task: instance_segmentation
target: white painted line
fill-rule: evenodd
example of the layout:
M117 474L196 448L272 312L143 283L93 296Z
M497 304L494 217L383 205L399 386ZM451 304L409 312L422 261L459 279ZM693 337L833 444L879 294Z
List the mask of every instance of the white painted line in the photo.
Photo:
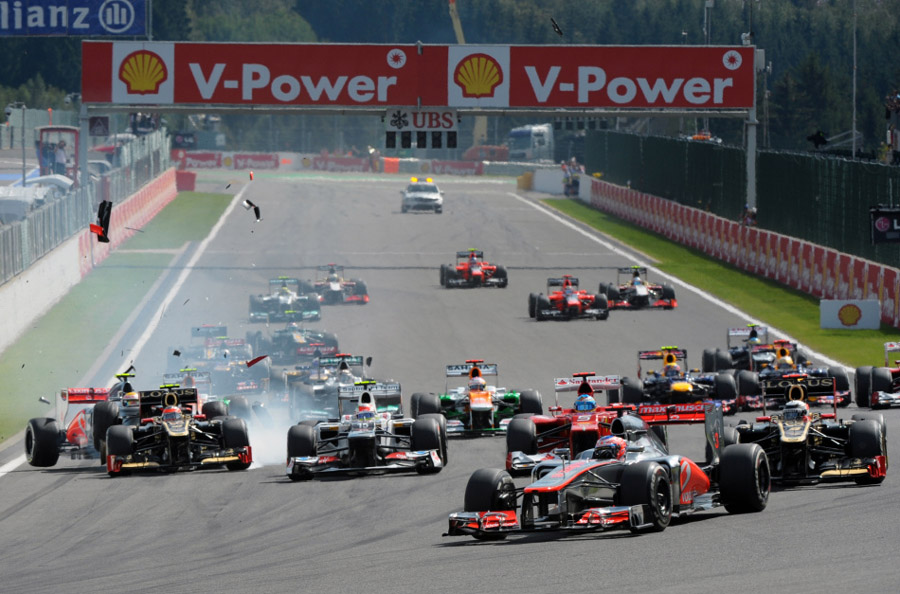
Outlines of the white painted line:
M660 276L708 301L708 302L729 312L744 318L749 322L768 326L771 333L795 343L799 342L784 332L767 324L762 321L700 289L664 272L626 251L619 248L596 235L587 231L543 206L513 193L508 194L514 198L529 205L572 230L605 247L615 254L628 258L638 265L643 266L653 271L655 275ZM833 366L842 368L848 372L856 371L822 354L805 347L804 350L828 366Z
M0 467L0 478L11 472L26 462L26 459L24 453L18 457L14 459L6 464Z

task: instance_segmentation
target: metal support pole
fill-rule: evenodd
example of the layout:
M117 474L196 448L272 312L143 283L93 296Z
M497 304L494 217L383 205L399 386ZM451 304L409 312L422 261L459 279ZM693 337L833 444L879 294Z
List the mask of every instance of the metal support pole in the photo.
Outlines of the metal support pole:
M857 112L856 102L857 98L857 9L856 0L854 0L853 5L853 69L852 92L852 157L856 159L857 143L857 124L856 120Z
M21 107L22 113L21 139L22 145L22 183L23 189L26 185L26 158L25 135L25 129L26 107L24 102Z
M78 158L76 178L81 178L75 180L79 187L83 187L90 182L87 163L88 159L89 129L89 118L86 104L82 102L80 107L79 118L79 126L80 128L79 137Z

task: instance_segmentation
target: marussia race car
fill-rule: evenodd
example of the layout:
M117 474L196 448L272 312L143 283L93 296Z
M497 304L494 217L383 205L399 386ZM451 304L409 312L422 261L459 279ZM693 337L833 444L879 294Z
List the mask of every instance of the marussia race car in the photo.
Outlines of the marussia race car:
M631 309L654 308L672 309L678 306L673 287L666 285L659 285L646 282L647 272L646 267L632 266L617 269L617 284L599 284L599 292L606 296L610 309ZM623 274L630 277L629 281L625 283L620 282Z
M218 416L208 420L205 414L195 414L198 401L196 388L167 388L139 392L137 397L123 402L123 406L131 409L140 420L140 424L117 424L110 427L106 437L107 456L106 461L108 474L114 477L137 470L160 470L171 471L221 467L222 463L230 470L245 470L252 464L252 455L244 419ZM213 408L221 402L204 404L204 411Z
M622 391L623 401L627 404L637 404L651 402L663 404L695 403L705 401L717 401L722 403L723 412L730 415L736 412L735 403L737 392L734 376L727 372L707 374L701 374L697 369L688 371L682 370L679 362L686 367L687 351L676 346L667 346L655 351L638 351L638 378L622 378ZM641 362L650 360L663 360L662 372L651 370L642 378Z
M267 354L274 363L280 365L292 365L320 357L334 356L339 350L338 340L335 334L329 332L305 328L296 323L289 323L286 327L272 332L270 339L265 338L261 331L247 333L245 341L252 346L254 353Z
M725 443L757 444L765 450L772 466L772 480L784 484L815 484L821 482L854 481L858 484L877 484L883 482L888 466L886 439L886 426L880 413L853 414L850 421L838 421L836 404L832 413L810 412L806 399L808 393L803 378L796 378L797 383L791 385L779 398L784 404L780 412L759 416L752 425L743 421L734 428L725 428Z
M437 414L425 415L417 419L394 418L390 413L375 412L375 398L366 388L367 381L357 385L362 391L341 392L339 399L340 418L337 422L302 421L289 429L287 437L287 459L286 474L292 480L296 481L331 475L403 472L415 471L421 474L438 473L447 463L445 426L443 417ZM359 402L355 407L352 403L353 399Z
M629 529L633 532L663 531L673 518L720 506L733 513L762 511L766 507L770 491L769 464L765 452L756 444L732 445L722 450L723 421L720 408L713 403L641 407L644 416L626 414L612 421L609 436L597 447L568 462L557 460L534 468L531 485L518 489L507 471L496 469L480 469L470 477L465 491L464 511L450 514L448 536L469 535L480 540L501 540L511 533L554 530L593 531ZM686 457L670 453L665 443L651 430L651 426L676 422L698 422L705 419L707 442L710 446L711 460L698 464Z
M799 365L809 365L809 359L803 352L799 350L797 344L786 340L779 340L769 343L768 328L749 323L746 328L728 328L727 333L727 349L715 348L704 349L702 357L702 372L711 372L735 369L739 370L760 371L773 365L779 356L778 350L785 347L789 352L789 356Z
M321 320L321 315L318 295L314 291L313 287L307 282L294 278L282 276L269 280L268 294L251 295L249 299L249 318L251 322L296 322Z
M894 361L892 366L890 359L891 353L900 352L900 342L886 342L884 346L885 354L885 362L884 367L863 366L856 369L855 378L856 404L859 408L871 407L872 409L883 408L900 405L900 361Z
M528 312L530 317L538 321L550 319L592 318L598 320L606 320L609 315L609 308L606 296L601 294L593 295L583 290L579 290L579 279L570 275L565 275L560 278L547 278L547 295L531 293L528 299Z
M365 304L369 302L369 297L365 283L358 279L347 280L343 278L344 267L332 264L317 267L317 275L313 285L315 291L319 296L320 303L327 304L342 304L346 303Z
M506 270L503 266L491 264L483 259L483 251L471 249L467 251L457 251L456 256L456 264L440 265L440 285L446 288L469 287L492 287L505 288L508 284L508 275Z
M558 378L554 380L557 404L549 409L550 415L519 415L510 422L506 432L507 446L506 468L513 475L526 474L541 462L558 459L570 459L578 453L594 447L599 438L609 434L610 423L627 409L634 410L633 406L626 406L617 402L620 385L619 376L611 375L598 377L592 372L575 373L572 378ZM559 406L559 393L578 390L574 408L566 409ZM608 405L598 405L594 395L597 390L608 390Z
M411 398L412 417L417 418L427 414L440 413L446 417L447 433L474 436L505 432L510 421L516 414L542 414L543 408L540 393L534 390L515 391L486 384L484 376L498 376L498 366L494 364L484 364L482 359L472 359L460 364L446 366L446 377L467 377L469 385L447 390L444 394L426 393L414 393Z

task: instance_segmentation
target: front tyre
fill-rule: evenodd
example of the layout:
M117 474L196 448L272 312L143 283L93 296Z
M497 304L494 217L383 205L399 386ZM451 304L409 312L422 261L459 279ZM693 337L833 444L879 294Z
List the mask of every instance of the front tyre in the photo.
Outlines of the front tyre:
M626 466L622 473L620 491L620 505L632 506L641 504L650 514L643 519L648 526L638 528L632 527L631 532L661 532L669 525L672 515L672 491L671 480L668 473L660 464L650 461L645 461Z
M771 488L769 463L766 454L757 443L730 445L724 449L721 457L719 471L719 487L726 510L731 513L759 512L765 509Z
M469 512L501 511L516 510L516 489L512 478L506 470L494 469L480 469L471 475L466 487L464 499L464 511ZM477 540L502 540L506 538L506 533L473 534Z

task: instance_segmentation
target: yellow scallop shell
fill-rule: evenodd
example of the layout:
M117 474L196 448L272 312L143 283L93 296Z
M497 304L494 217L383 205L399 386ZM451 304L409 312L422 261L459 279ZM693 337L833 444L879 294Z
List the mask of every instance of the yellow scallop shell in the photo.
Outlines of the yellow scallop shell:
M142 94L157 94L160 84L167 79L166 65L158 55L148 50L140 50L130 54L122 61L119 71L119 77L126 85L129 93Z
M454 80L463 90L463 97L479 97L492 96L496 87L503 82L502 71L497 61L491 56L479 53L470 56L458 64L454 73Z

